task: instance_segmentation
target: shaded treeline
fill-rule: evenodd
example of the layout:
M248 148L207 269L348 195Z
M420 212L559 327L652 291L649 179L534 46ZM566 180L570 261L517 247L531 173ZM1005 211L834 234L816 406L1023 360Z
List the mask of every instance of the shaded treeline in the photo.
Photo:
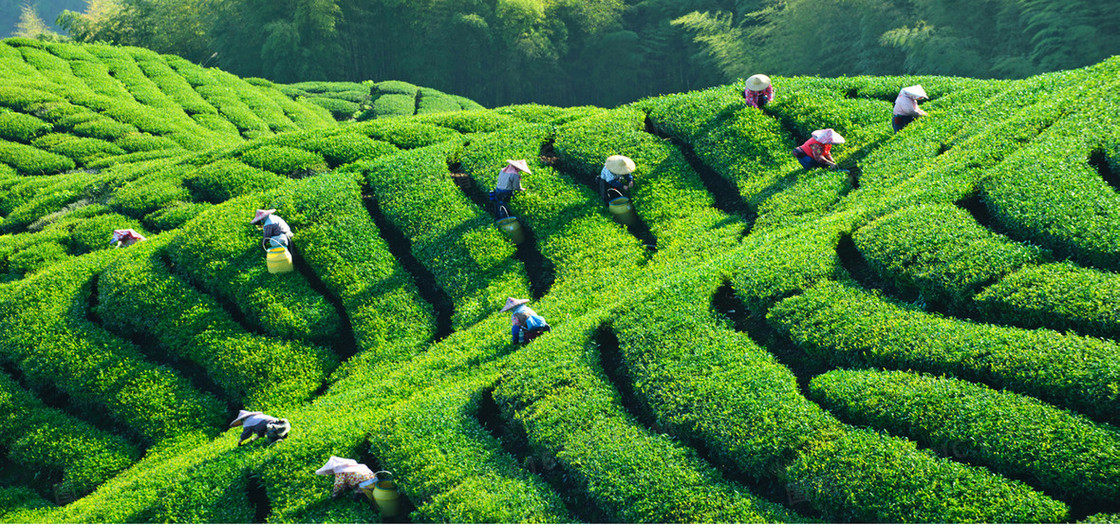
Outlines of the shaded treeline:
M649 95L685 91L742 78L753 73L824 75L920 73L1013 79L1045 71L1083 66L1120 52L1120 11L1107 3L1084 0L184 0L89 0L85 12L63 12L58 21L74 39L136 45L179 55L244 76L258 76L277 81L399 79L466 96L488 106L526 102L566 105L592 104L610 106Z

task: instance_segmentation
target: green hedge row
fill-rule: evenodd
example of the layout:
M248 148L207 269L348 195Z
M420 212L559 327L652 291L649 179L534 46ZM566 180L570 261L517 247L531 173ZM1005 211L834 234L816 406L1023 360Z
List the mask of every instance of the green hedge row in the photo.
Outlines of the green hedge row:
M23 174L54 174L72 170L77 166L74 160L65 156L43 150L24 144L4 141L0 143L0 161L13 168Z
M352 164L349 170L360 174L376 196L381 212L410 240L412 254L431 271L437 285L453 299L455 308L452 323L454 329L463 329L500 309L507 297L527 297L528 288L522 267L513 257L514 248L494 226L488 213L479 209L456 188L449 175L447 160L460 151L461 143L449 142L444 144L417 149Z
M985 289L974 298L985 319L1030 328L1048 328L1056 330L1073 330L1079 333L1105 338L1114 337L1120 330L1120 280L1112 273L1079 267L1070 262L1024 267Z
M569 322L561 334L555 331L514 356L493 395L506 416L524 428L532 451L550 465L558 467L572 490L582 494L576 510L592 514L589 520L606 522L694 522L795 522L803 519L780 506L753 495L743 486L725 481L712 467L668 436L638 426L623 410L617 394L596 367L592 325L577 330Z
M964 311L973 296L983 287L1027 264L1037 262L1042 255L1036 247L1015 243L984 228L966 211L951 205L921 205L903 209L874 221L853 233L853 242L874 272L892 282L900 289L917 292L926 300L949 305L956 311Z
M667 252L701 258L705 249L712 253L737 242L745 226L741 218L727 216L713 207L713 198L679 150L644 132L645 113L632 108L623 108L566 124L557 130L554 148L563 166L586 184L597 187L594 179L600 174L606 157L616 154L626 155L636 163L635 185L631 193L636 214L647 224L658 241L659 254Z
M882 429L907 437L964 461L981 464L1010 477L1027 480L1049 493L1067 500L1113 502L1120 498L1120 430L1110 425L1102 425L1033 399L952 378L941 378L904 372L850 371L837 370L813 378L809 388L813 398L845 420Z
M646 260L646 254L637 240L606 216L596 195L553 168L542 164L537 157L542 145L552 137L552 129L543 125L522 125L486 135L474 137L461 154L461 167L483 192L493 189L499 170L506 166L506 159L526 159L533 173L524 177L522 183L529 190L512 198L512 208L522 224L533 232L538 250L555 266L555 283L549 293L563 298L575 310L595 307L594 293L602 289L602 283L617 280L635 272Z
M274 337L289 340L293 339L327 345L337 338L341 327L339 315L328 301L314 290L305 278L298 273L274 275L267 272L260 227L249 224L255 209L274 208L272 200L254 196L235 200L223 205L212 207L184 225L166 251L177 272L206 292L235 307L248 323ZM294 251L298 253L305 234L301 231L294 231ZM277 216L288 217L287 210L279 209Z
M415 95L393 94L385 94L376 98L372 104L372 108L368 110L358 117L358 120L365 120L397 116L403 116L414 115L416 112L416 100Z
M100 298L97 314L107 326L124 333L152 338L163 352L192 362L202 367L213 381L224 390L227 399L247 407L266 410L295 405L308 399L319 387L337 363L337 358L324 348L306 344L248 333L211 299L171 272L159 259L160 251L176 239L166 237L160 241L152 239L128 248L130 256L117 261L106 269L99 280Z
M383 121L379 120L366 122L352 125L348 128L377 140L387 142L401 149L411 149L433 145L458 138L459 134L453 130L429 124L420 124L411 119L389 119Z
M788 471L794 490L819 506L828 509L824 514L825 520L836 522L943 522L947 523L986 522L1060 522L1068 520L1067 506L1032 490L1022 482L1006 480L983 469L966 466L918 449L913 442L862 429L853 431L797 458Z
M0 138L6 140L27 143L41 135L49 132L53 129L52 125L32 115L8 111L0 113Z
M5 487L0 489L0 520L9 523L22 523L43 522L42 514L55 506L44 499L32 490L24 487Z
M491 111L485 110L476 110L472 111L463 111L448 113L421 115L409 120L426 124L432 124L455 130L462 134L493 132L521 124L520 120Z
M271 194L277 208L283 210L287 221L297 233L298 253L316 273L330 292L340 298L351 325L358 351L369 355L369 361L394 360L410 355L430 340L434 331L432 307L419 298L416 285L391 252L361 201L361 188L351 177L344 175L329 175L293 182ZM350 359L344 367L354 367L368 365L367 360Z
M188 115L195 117L201 114L207 114L218 115L218 110L194 90L192 86L157 54L148 50L139 48L126 48L136 61L137 65L145 75L160 91L177 105Z
M284 146L272 146L264 145L244 151L239 155L239 160L251 166L284 176L293 177L301 177L324 171L328 168L322 154L315 152Z
M149 444L199 433L210 433L227 423L218 400L196 390L182 377L166 368L149 364L133 345L114 336L87 318L92 278L124 251L114 250L83 257L56 270L7 286L0 300L0 353L6 361L15 363L32 388L48 385L68 394L74 410L100 413Z
M479 404L483 391L493 384L497 374L488 374L469 381L459 380L449 384L441 384L414 394L406 401L396 404L377 424L385 431L371 440L371 451L381 462L408 474L398 477L398 483L417 510L411 517L414 521L467 523L480 522L533 523L562 523L571 521L560 496L540 478L518 464L518 459L503 450L503 444L482 426L479 419Z
M780 121L752 108L744 107L740 89L723 87L677 95L648 99L639 103L648 113L650 120L659 131L691 145L698 157L710 168L736 185L742 198L754 209L767 197L787 185L786 179L802 168L788 151L798 145L781 127Z
M285 177L247 165L235 159L223 159L202 166L185 177L183 183L189 191L194 200L198 200L218 204L237 197L266 190L283 184Z
M1115 211L1120 200L1089 161L1095 150L1110 150L1120 143L1120 133L1115 132L1118 122L1114 114L1120 102L1112 93L1118 84L1114 83L1105 86L1092 85L1068 94L1084 104L1082 111L1065 117L1048 129L1036 140L1023 147L994 170L982 187L984 199L995 220L1017 238L1036 243L1081 264L1112 270L1120 269L1115 254L1120 247L1120 212ZM1114 78L1117 67L1108 70Z
M531 123L561 125L571 121L600 113L607 110L594 106L562 107L533 104L516 104L518 105L505 106L493 109L494 113L513 117L523 121ZM470 108L464 106L464 110L480 109L484 108Z
M59 489L83 496L127 467L140 456L138 450L121 438L97 429L88 423L46 406L5 374L0 373L0 443L7 452L7 457L20 468L34 471L36 478L47 480L57 479L53 472L61 472Z
M940 317L893 304L872 293L832 282L823 282L804 293L779 302L767 315L768 321L817 359L839 366L871 366L949 374L1029 395L1108 421L1117 421L1115 407L1120 395L1115 386L1120 380L1120 346L1113 342L1044 330L1028 330L979 324Z

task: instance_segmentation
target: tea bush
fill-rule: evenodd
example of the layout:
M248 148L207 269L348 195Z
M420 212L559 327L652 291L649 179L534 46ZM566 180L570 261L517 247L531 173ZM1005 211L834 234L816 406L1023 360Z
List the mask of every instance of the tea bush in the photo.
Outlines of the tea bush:
M0 114L0 138L6 140L27 143L41 135L50 132L53 127L48 123L34 116L21 113L8 111Z
M966 381L901 372L847 371L837 370L814 378L810 385L812 396L840 417L853 423L881 428L912 439L973 464L980 463L1014 479L1028 479L1051 494L1067 497L1072 496L1100 502L1115 501L1120 491L1120 433L1116 427L1100 424L1029 398L996 390Z
M140 455L135 447L118 437L97 429L88 423L46 406L5 374L0 374L0 405L3 409L3 415L0 419L0 434L9 459L16 463L19 468L35 471L38 477L58 479L52 474L55 470L63 472L60 481L67 490L79 495L84 495L131 464Z
M1017 244L982 227L965 211L953 206L926 205L904 209L879 219L856 231L852 237L855 245L874 271L900 288L917 291L927 300L951 305L959 310L965 306L969 298L985 286L1026 264L1039 261L1041 255L1038 248Z
M870 366L948 374L1025 394L1108 421L1118 421L1112 408L1120 395L1114 387L1120 380L1120 349L1115 342L1043 330L1030 330L1001 327L945 318L897 305L871 293L833 282L822 282L801 294L779 302L767 315L767 319L814 357L839 366Z
M448 173L448 159L462 147L459 143L450 142L353 164L351 169L362 176L373 192L382 213L410 240L412 254L430 270L437 285L453 299L455 311L452 321L452 329L464 329L502 307L507 297L523 297L527 295L527 284L522 267L512 257L514 249L493 226L491 218L467 199L454 185Z
M91 278L125 251L102 251L99 257L78 259L61 270L38 275L5 288L0 303L0 352L6 362L14 362L32 389L49 385L67 394L76 410L102 414L147 444L198 433L208 434L218 428L224 416L216 399L195 389L182 377L167 368L150 364L134 345L111 334L87 318Z
M1048 328L1056 330L1073 330L1079 333L1101 337L1114 337L1120 327L1120 283L1114 274L1081 267L1068 263L1024 266L988 287L974 298L986 319L1029 328Z
M225 398L242 406L265 410L294 405L307 400L337 363L337 359L322 347L247 333L214 301L171 272L159 259L159 251L173 239L165 238L160 241L151 240L129 247L130 258L118 260L107 268L99 280L100 298L97 314L107 326L124 334L149 337L165 352L193 362L202 367L210 378L223 390Z
M292 177L303 176L326 170L327 165L321 154L294 148L279 146L262 146L241 153L239 159L248 165L284 176Z

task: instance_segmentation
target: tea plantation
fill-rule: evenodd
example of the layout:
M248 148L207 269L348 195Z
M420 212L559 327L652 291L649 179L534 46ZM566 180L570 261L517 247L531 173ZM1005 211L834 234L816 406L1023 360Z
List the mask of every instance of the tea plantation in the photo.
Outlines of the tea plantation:
M523 105L485 109L468 100L402 82L276 84L232 75L143 49L11 39L0 42L0 522L379 522L382 518L370 502L330 498L331 478L313 474L332 454L394 472L414 522L1117 522L1120 511L1120 59L1013 82L934 77L775 78L776 99L762 111L743 105L740 84L639 101L616 109ZM494 225L486 195L506 160L524 158L532 169L512 206L530 238L516 246ZM636 225L618 225L598 197L594 178L612 153L634 159ZM294 229L296 273L268 274L258 228L248 222L257 208L276 208ZM293 430L285 441L236 446L240 431L227 426L242 407L288 418ZM509 315L497 312L509 296L528 298L554 329L525 347L509 343ZM845 171L803 170L789 150L827 126L848 138L832 152ZM897 90L917 82L930 93L926 116L895 135L888 120ZM113 229L134 228L148 239L125 249L107 245Z

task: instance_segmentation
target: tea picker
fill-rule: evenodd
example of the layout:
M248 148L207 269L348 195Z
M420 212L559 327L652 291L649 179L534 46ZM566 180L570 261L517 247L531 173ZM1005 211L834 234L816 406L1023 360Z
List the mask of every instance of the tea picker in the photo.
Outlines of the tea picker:
M813 131L810 138L792 152L805 170L816 168L826 168L837 169L838 165L830 154L831 145L844 143L845 139L841 135L830 128Z
M748 78L745 83L744 96L745 103L749 106L756 108L760 108L773 99L773 88L769 77L762 74L756 74Z
M376 504L382 516L388 518L396 517L400 510L399 497L392 474L387 471L372 472L369 467L352 459L336 457L332 455L325 465L314 472L318 475L335 475L331 494L331 498L338 498L349 490L354 497L359 497L363 494Z
M264 210L258 209L250 223L255 224L263 220L263 233L262 246L267 252L266 262L269 273L287 273L293 271L294 267L289 249L292 238L292 233L290 227L282 218L275 214L276 209L270 209Z
M517 299L509 297L500 312L511 311L511 332L513 344L527 344L540 335L552 329L545 320L530 308L526 306L528 299Z
M614 197L610 195L629 197L629 191L633 188L634 181L632 173L636 168L634 161L623 155L612 155L606 159L604 166L598 178L599 195L607 203ZM616 193L607 194L612 188Z
M352 459L336 457L332 455L325 465L314 472L318 475L334 475L334 479L331 498L337 498L349 490L351 494L357 496L363 494L359 484L377 478L369 467Z
M902 88L895 101L892 118L892 127L896 133L900 131L918 117L927 115L927 113L918 107L918 100L929 99L921 84Z
M260 438L265 438L271 443L284 439L288 436L291 427L287 419L279 419L258 411L239 410L237 418L230 424L231 428L240 425L244 428L237 443L239 447L247 440L251 441Z
M490 193L491 201L495 203L495 217L499 219L510 215L509 206L514 192L525 191L521 183L521 173L531 174L527 161L523 160L506 160L507 165L499 171L494 191Z
M524 233L517 217L513 216L510 210L510 201L515 191L525 191L521 184L521 173L531 174L527 161L523 160L507 160L507 165L499 172L495 188L489 195L494 207L494 212L497 227L510 238L516 245L524 241Z
M127 247L138 242L146 240L146 238L134 230L132 229L119 229L114 231L108 244L121 248Z

